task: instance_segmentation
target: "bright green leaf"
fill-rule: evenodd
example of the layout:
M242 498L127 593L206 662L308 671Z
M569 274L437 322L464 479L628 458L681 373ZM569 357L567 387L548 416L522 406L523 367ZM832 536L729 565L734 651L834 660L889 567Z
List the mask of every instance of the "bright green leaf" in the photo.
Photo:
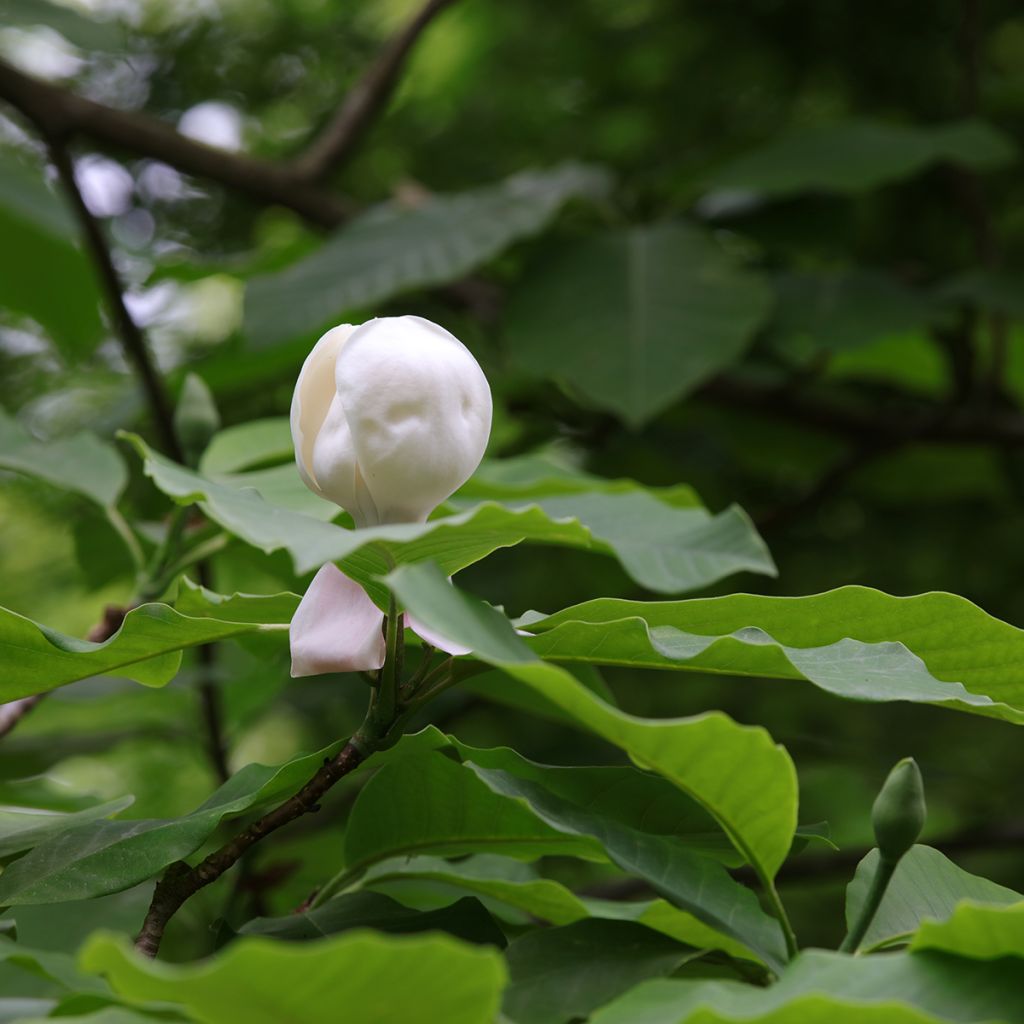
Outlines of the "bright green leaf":
M960 903L945 921L923 920L909 946L912 951L933 950L979 960L995 960L1001 957L1024 957L1024 900L1001 906L969 900ZM1019 978L1019 970L1014 968L1013 974Z

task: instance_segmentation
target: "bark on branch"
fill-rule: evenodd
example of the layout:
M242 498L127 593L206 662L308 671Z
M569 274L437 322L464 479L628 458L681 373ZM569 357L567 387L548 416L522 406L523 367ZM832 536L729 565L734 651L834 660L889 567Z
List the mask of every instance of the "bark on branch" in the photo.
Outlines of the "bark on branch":
M167 924L183 903L202 888L218 879L227 871L254 845L268 835L302 815L319 809L319 801L342 778L359 766L365 756L349 741L334 758L328 760L299 792L249 826L193 868L181 861L170 866L156 886L150 907L136 942L136 948L146 956L155 957L159 949Z

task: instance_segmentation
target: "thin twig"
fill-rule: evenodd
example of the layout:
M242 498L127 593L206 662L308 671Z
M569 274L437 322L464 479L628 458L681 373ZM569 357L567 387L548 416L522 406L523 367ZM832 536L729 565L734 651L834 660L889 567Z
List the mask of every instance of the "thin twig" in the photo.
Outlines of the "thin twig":
M268 835L304 814L318 810L320 800L339 780L357 768L364 759L363 753L350 740L339 753L324 764L300 791L242 831L194 867L180 861L170 866L156 886L150 907L136 942L136 948L146 956L155 957L159 949L167 924L183 903L202 888L217 880L227 871L252 847Z
M376 59L348 92L332 118L301 155L292 162L291 169L301 181L316 182L340 166L351 156L366 130L384 108L393 91L408 56L421 34L439 12L451 4L454 0L428 0L406 26L387 42Z
M39 127L47 143L51 159L57 169L62 184L67 194L94 264L99 274L113 323L128 360L134 367L144 391L164 448L178 462L184 461L173 423L173 410L162 380L154 364L141 330L133 319L124 302L124 290L99 223L88 208L75 177L73 161L62 136L53 132L45 122L40 122Z

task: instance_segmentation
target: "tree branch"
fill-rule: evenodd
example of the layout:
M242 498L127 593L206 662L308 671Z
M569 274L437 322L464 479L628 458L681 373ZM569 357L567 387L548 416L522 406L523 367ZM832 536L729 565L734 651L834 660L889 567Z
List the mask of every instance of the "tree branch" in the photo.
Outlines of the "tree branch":
M349 158L366 130L385 106L393 91L408 56L421 34L439 12L451 4L454 0L428 0L410 22L387 42L374 62L347 93L335 114L302 154L292 162L291 169L301 181L318 182Z
M162 121L146 115L105 106L26 74L0 59L0 95L48 135L60 137L83 135L100 144L162 161L182 171L220 183L260 202L280 205L323 227L334 227L345 218L350 209L342 199L301 180L291 166L220 149L189 138Z
M123 289L100 225L87 206L75 178L73 162L62 136L54 133L47 123L40 122L39 127L47 143L51 159L57 169L101 281L113 322L128 360L134 367L144 391L159 435L167 453L178 462L184 461L173 423L173 411L162 380L153 362L142 333L125 305Z
M364 759L363 753L350 740L335 757L328 760L299 792L249 826L194 867L180 861L171 866L156 886L150 907L136 942L136 948L146 956L155 957L159 949L167 924L183 903L202 888L217 880L253 846L268 835L302 815L318 810L321 798L342 778L357 768Z
M800 391L788 385L765 384L737 375L720 377L701 388L700 396L717 403L792 421L856 440L895 444L916 441L962 444L993 444L1008 447L1024 446L1024 415L997 409L957 408L923 402L907 412L890 413L877 409L856 408L844 398L818 396Z

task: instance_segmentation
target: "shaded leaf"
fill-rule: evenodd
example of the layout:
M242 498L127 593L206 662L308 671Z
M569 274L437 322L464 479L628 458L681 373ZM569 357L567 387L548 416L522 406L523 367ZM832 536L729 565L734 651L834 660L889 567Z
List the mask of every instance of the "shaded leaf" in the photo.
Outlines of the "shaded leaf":
M915 126L864 120L851 120L822 126L778 138L722 167L712 178L710 184L721 189L747 189L773 196L815 190L849 193L866 191L916 174L939 161L950 161L982 172L1009 164L1017 156L1014 144L1003 132L980 120L966 120L939 125Z
M923 920L909 946L912 951L930 950L956 954L962 957L988 961L1003 957L1024 957L1024 901L998 906L969 900L960 903L945 921ZM1019 978L1019 966L1015 965L1011 977Z
M0 809L0 858L5 858L38 845L45 840L75 826L103 818L111 817L130 806L135 799L130 796L126 796L71 813L56 813L37 809L11 808Z
M964 900L1008 905L1024 899L1021 894L981 877L965 872L936 849L916 844L900 861L861 944L865 949L907 939L925 919L943 921L950 918L958 904ZM859 864L853 879L847 888L846 919L849 928L858 917L878 863L878 850L872 850Z
M458 194L431 196L411 208L395 203L383 204L359 216L336 233L321 249L278 272L253 278L246 288L245 326L251 345L263 348L302 335L312 335L338 323L346 311L375 305L404 291L451 282L494 257L517 240L535 234L572 198L598 198L606 192L609 182L603 171L568 163L550 170L521 172L497 184Z
M508 345L519 365L535 374L555 377L596 405L616 413L636 428L741 356L768 310L769 292L758 278L740 268L708 237L693 227L672 223L613 232L549 248L514 293L507 314Z
M442 931L466 942L493 945L503 949L507 943L504 934L478 899L465 897L448 906L430 911L416 911L380 893L361 891L338 896L318 908L277 918L256 918L242 927L240 935L264 935L279 939L295 941L316 939L358 928L367 928L391 934L411 934L430 931Z

